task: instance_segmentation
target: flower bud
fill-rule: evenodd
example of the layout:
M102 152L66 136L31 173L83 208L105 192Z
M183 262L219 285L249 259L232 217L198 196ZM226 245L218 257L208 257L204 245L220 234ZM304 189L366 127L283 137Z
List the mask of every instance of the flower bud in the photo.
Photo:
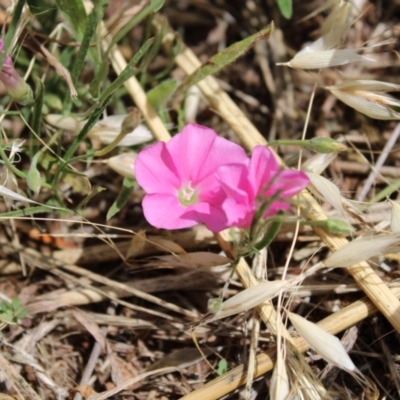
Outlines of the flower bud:
M346 222L342 220L334 218L333 218L322 221L325 223L323 224L326 229L332 233L337 234L346 234L350 233L354 231L354 228Z
M11 57L8 55L6 55L0 74L0 79L4 85L8 94L16 101L20 104L24 105L28 105L33 103L34 99L33 93L31 88L18 73L15 69ZM0 38L0 52L2 51L4 43Z
M318 153L326 153L339 152L347 150L347 148L345 145L338 142L332 139L324 137L315 137L311 139L306 141L305 146L307 148Z

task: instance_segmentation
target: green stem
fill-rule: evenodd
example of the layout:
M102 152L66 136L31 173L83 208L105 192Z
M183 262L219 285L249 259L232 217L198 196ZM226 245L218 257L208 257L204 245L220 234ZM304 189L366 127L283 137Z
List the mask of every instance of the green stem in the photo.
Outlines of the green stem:
M21 178L22 179L26 179L26 174L15 167L12 163L8 158L4 151L3 147L1 145L0 148L0 156L3 161L9 170L17 176Z
M271 142L269 142L269 146L288 145L293 145L304 146L308 143L307 142L306 140L288 140L283 139L279 140L275 140Z

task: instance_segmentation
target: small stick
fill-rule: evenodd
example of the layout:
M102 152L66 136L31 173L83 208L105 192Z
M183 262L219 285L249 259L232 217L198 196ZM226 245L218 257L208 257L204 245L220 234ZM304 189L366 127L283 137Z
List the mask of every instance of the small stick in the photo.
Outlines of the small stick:
M395 128L386 144L385 144L384 148L378 158L374 168L371 172L366 181L363 188L358 196L357 201L363 201L367 195L370 189L381 169L386 159L400 135L400 123L398 123Z

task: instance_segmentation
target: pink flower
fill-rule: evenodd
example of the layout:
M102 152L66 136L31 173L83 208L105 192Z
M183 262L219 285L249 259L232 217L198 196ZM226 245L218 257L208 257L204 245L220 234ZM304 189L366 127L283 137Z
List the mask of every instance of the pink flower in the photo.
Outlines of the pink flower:
M217 175L227 195L222 207L228 218L227 225L245 228L249 228L256 212L260 205L269 199L273 200L262 217L265 218L275 215L279 210L287 210L291 207L287 200L294 196L307 186L309 180L306 174L300 171L288 170L282 170L271 150L263 146L256 146L253 151L249 165L226 165L218 168Z
M142 204L145 218L152 225L158 228L171 229L177 229L190 227L202 222L212 231L220 231L231 226L229 219L221 207L226 199L226 194L216 174L217 169L224 165L227 169L224 174L229 175L229 164L235 164L236 168L247 165L249 160L244 151L240 146L220 137L211 129L195 124L188 124L181 133L175 136L167 143L160 142L140 152L134 166L135 175L139 185L147 192Z

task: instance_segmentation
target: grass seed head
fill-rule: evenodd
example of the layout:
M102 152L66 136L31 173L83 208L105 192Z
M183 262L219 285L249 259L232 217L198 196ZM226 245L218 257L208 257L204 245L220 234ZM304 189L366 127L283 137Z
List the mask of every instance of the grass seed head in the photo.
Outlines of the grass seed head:
M400 113L393 110L393 107L400 107L400 101L386 94L381 94L382 92L395 91L400 91L400 85L377 81L359 80L352 81L348 81L325 88L328 90L337 98L349 106L371 118L385 120L396 120L400 119Z
M214 321L249 310L259 305L263 302L276 296L285 286L289 284L289 281L283 280L277 280L273 281L269 281L260 283L259 284L248 288L230 298L222 303L220 310L216 315L212 317L209 321Z

